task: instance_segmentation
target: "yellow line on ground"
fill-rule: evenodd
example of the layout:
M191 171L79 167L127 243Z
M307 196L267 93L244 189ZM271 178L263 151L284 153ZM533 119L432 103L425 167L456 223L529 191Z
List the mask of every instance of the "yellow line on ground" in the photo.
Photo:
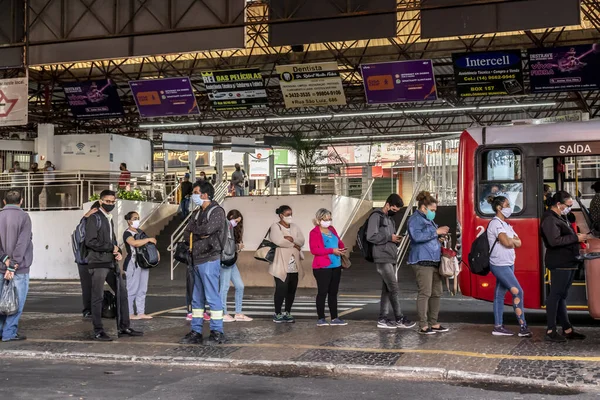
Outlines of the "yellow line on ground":
M424 349L396 349L362 348L310 345L294 344L259 343L230 343L218 346L220 347L236 347L259 348L288 349L320 350L343 351L387 353L399 354L406 353L417 354L446 355L467 357L489 359L503 359L537 361L571 361L594 362L600 362L600 356L593 357L579 356L536 356L501 354L480 353L467 351ZM199 345L185 345L177 343L157 342L143 342L131 340L127 340L126 344L139 346L150 345L168 347L196 347ZM85 344L102 344L94 341L60 340L44 339L28 339L27 342L40 343L62 343Z
M340 313L339 314L340 317L343 316L347 315L354 312L362 310L362 308L358 307L359 308L354 308L344 311Z
M187 308L184 306L180 306L182 307L178 307L169 309L156 312L149 314L151 316L157 316L163 314L169 313L170 312L179 310Z

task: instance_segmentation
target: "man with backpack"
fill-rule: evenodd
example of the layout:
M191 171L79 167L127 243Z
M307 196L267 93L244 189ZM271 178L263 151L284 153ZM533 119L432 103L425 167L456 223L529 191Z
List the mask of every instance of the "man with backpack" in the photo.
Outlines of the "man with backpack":
M401 197L397 194L391 194L387 199L383 208L373 211L368 220L366 231L366 240L369 244L372 259L375 264L377 271L381 276L383 281L380 309L380 313L377 326L383 329L406 329L414 327L415 323L411 321L402 314L400 303L400 293L398 281L396 275L396 267L398 251L398 245L401 239L396 233L396 226L393 217L404 205Z
M117 243L111 212L114 208L116 202L115 191L105 190L101 192L99 201L100 209L93 217L88 217L86 221L85 234L85 247L87 251L87 266L92 282L92 299L91 310L94 329L94 339L100 341L113 341L104 331L101 314L104 294L104 285L106 281L117 296L117 303L118 337L125 335L130 336L142 336L143 333L130 328L127 289L120 272L117 262L121 260L122 256Z
M226 222L225 212L213 198L214 194L214 189L212 185L204 180L194 184L192 198L193 203L200 207L191 218L184 234L185 239L190 239L190 245L193 266L192 272L193 282L191 331L181 340L181 344L202 344L204 308L207 302L210 307L210 336L208 340L209 344L220 344L225 343L225 339L223 327L223 306L219 292L219 284L224 238Z
M92 284L91 277L88 270L87 265L84 260L78 260L76 255L76 259L82 292L82 301L83 303L82 318L91 318L91 302ZM80 224L85 224L88 218L99 211L100 206L97 200L92 206L88 212L84 215ZM80 239L73 237L72 240L75 245Z

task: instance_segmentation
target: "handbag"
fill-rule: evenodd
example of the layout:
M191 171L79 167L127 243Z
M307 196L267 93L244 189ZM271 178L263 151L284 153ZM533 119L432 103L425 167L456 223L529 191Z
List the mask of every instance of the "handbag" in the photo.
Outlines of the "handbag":
M457 252L451 248L451 241L451 239L444 240L443 245L441 249L441 258L440 265L438 271L441 276L446 279L446 285L450 293L455 294L458 292L458 280L457 278L461 271L461 267L458 261L457 256ZM454 279L454 291L450 290L449 279Z
M349 255L346 254L342 254L341 257L341 265L343 269L347 269L351 267L352 263L351 263Z
M268 262L269 263L274 263L275 251L278 246L273 243L266 238L269 236L271 230L269 229L263 239L257 250L255 251L254 258L260 261Z

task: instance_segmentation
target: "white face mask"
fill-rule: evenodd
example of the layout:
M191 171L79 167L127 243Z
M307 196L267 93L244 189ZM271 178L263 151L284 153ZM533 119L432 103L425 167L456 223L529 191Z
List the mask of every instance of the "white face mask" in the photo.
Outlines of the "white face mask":
M508 208L502 208L501 212L504 217L509 219L512 214L512 210L509 206Z
M194 194L196 193L192 194L192 199L193 203L199 206L201 206L202 205L204 201L207 201L203 199L202 199L200 194Z
M571 212L572 208L573 207L566 207L565 209L561 210L561 214L564 216L568 215Z
M288 217L283 217L283 221L287 224L291 224L293 220L293 217L291 216L286 216Z
M132 225L131 225L134 229L138 229L140 225L140 220L134 220L133 222L132 220Z
M235 228L238 224L238 223L236 219L232 219L231 221L230 219L230 224Z
M328 228L332 225L332 221L321 221L320 224L320 226L324 228Z

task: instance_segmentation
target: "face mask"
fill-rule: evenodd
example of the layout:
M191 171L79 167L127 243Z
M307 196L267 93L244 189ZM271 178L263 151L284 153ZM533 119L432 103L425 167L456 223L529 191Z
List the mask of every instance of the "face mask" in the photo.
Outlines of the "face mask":
M102 208L107 212L111 212L115 207L115 206L113 203L112 205L106 204L102 204Z
M230 223L234 229L238 224L238 223L235 219L231 219L233 220L230 220Z
M570 213L572 208L570 207L566 207L565 209L561 210L561 214L565 216L569 214Z
M321 221L320 224L320 226L324 228L328 228L332 225L332 221Z
M293 220L293 217L291 216L287 216L289 217L283 217L283 221L287 224L291 224Z
M192 200L194 204L200 206L205 201L201 198L200 194L192 194Z
M502 214L505 218L509 218L512 214L512 209L510 208L502 208L501 212Z
M397 212L396 211L388 210L387 214L389 217L393 217Z
M140 225L140 220L134 220L133 222L132 220L132 225L131 225L134 229L138 229Z
M428 209L426 214L426 218L431 221L435 220L436 212L433 211Z

